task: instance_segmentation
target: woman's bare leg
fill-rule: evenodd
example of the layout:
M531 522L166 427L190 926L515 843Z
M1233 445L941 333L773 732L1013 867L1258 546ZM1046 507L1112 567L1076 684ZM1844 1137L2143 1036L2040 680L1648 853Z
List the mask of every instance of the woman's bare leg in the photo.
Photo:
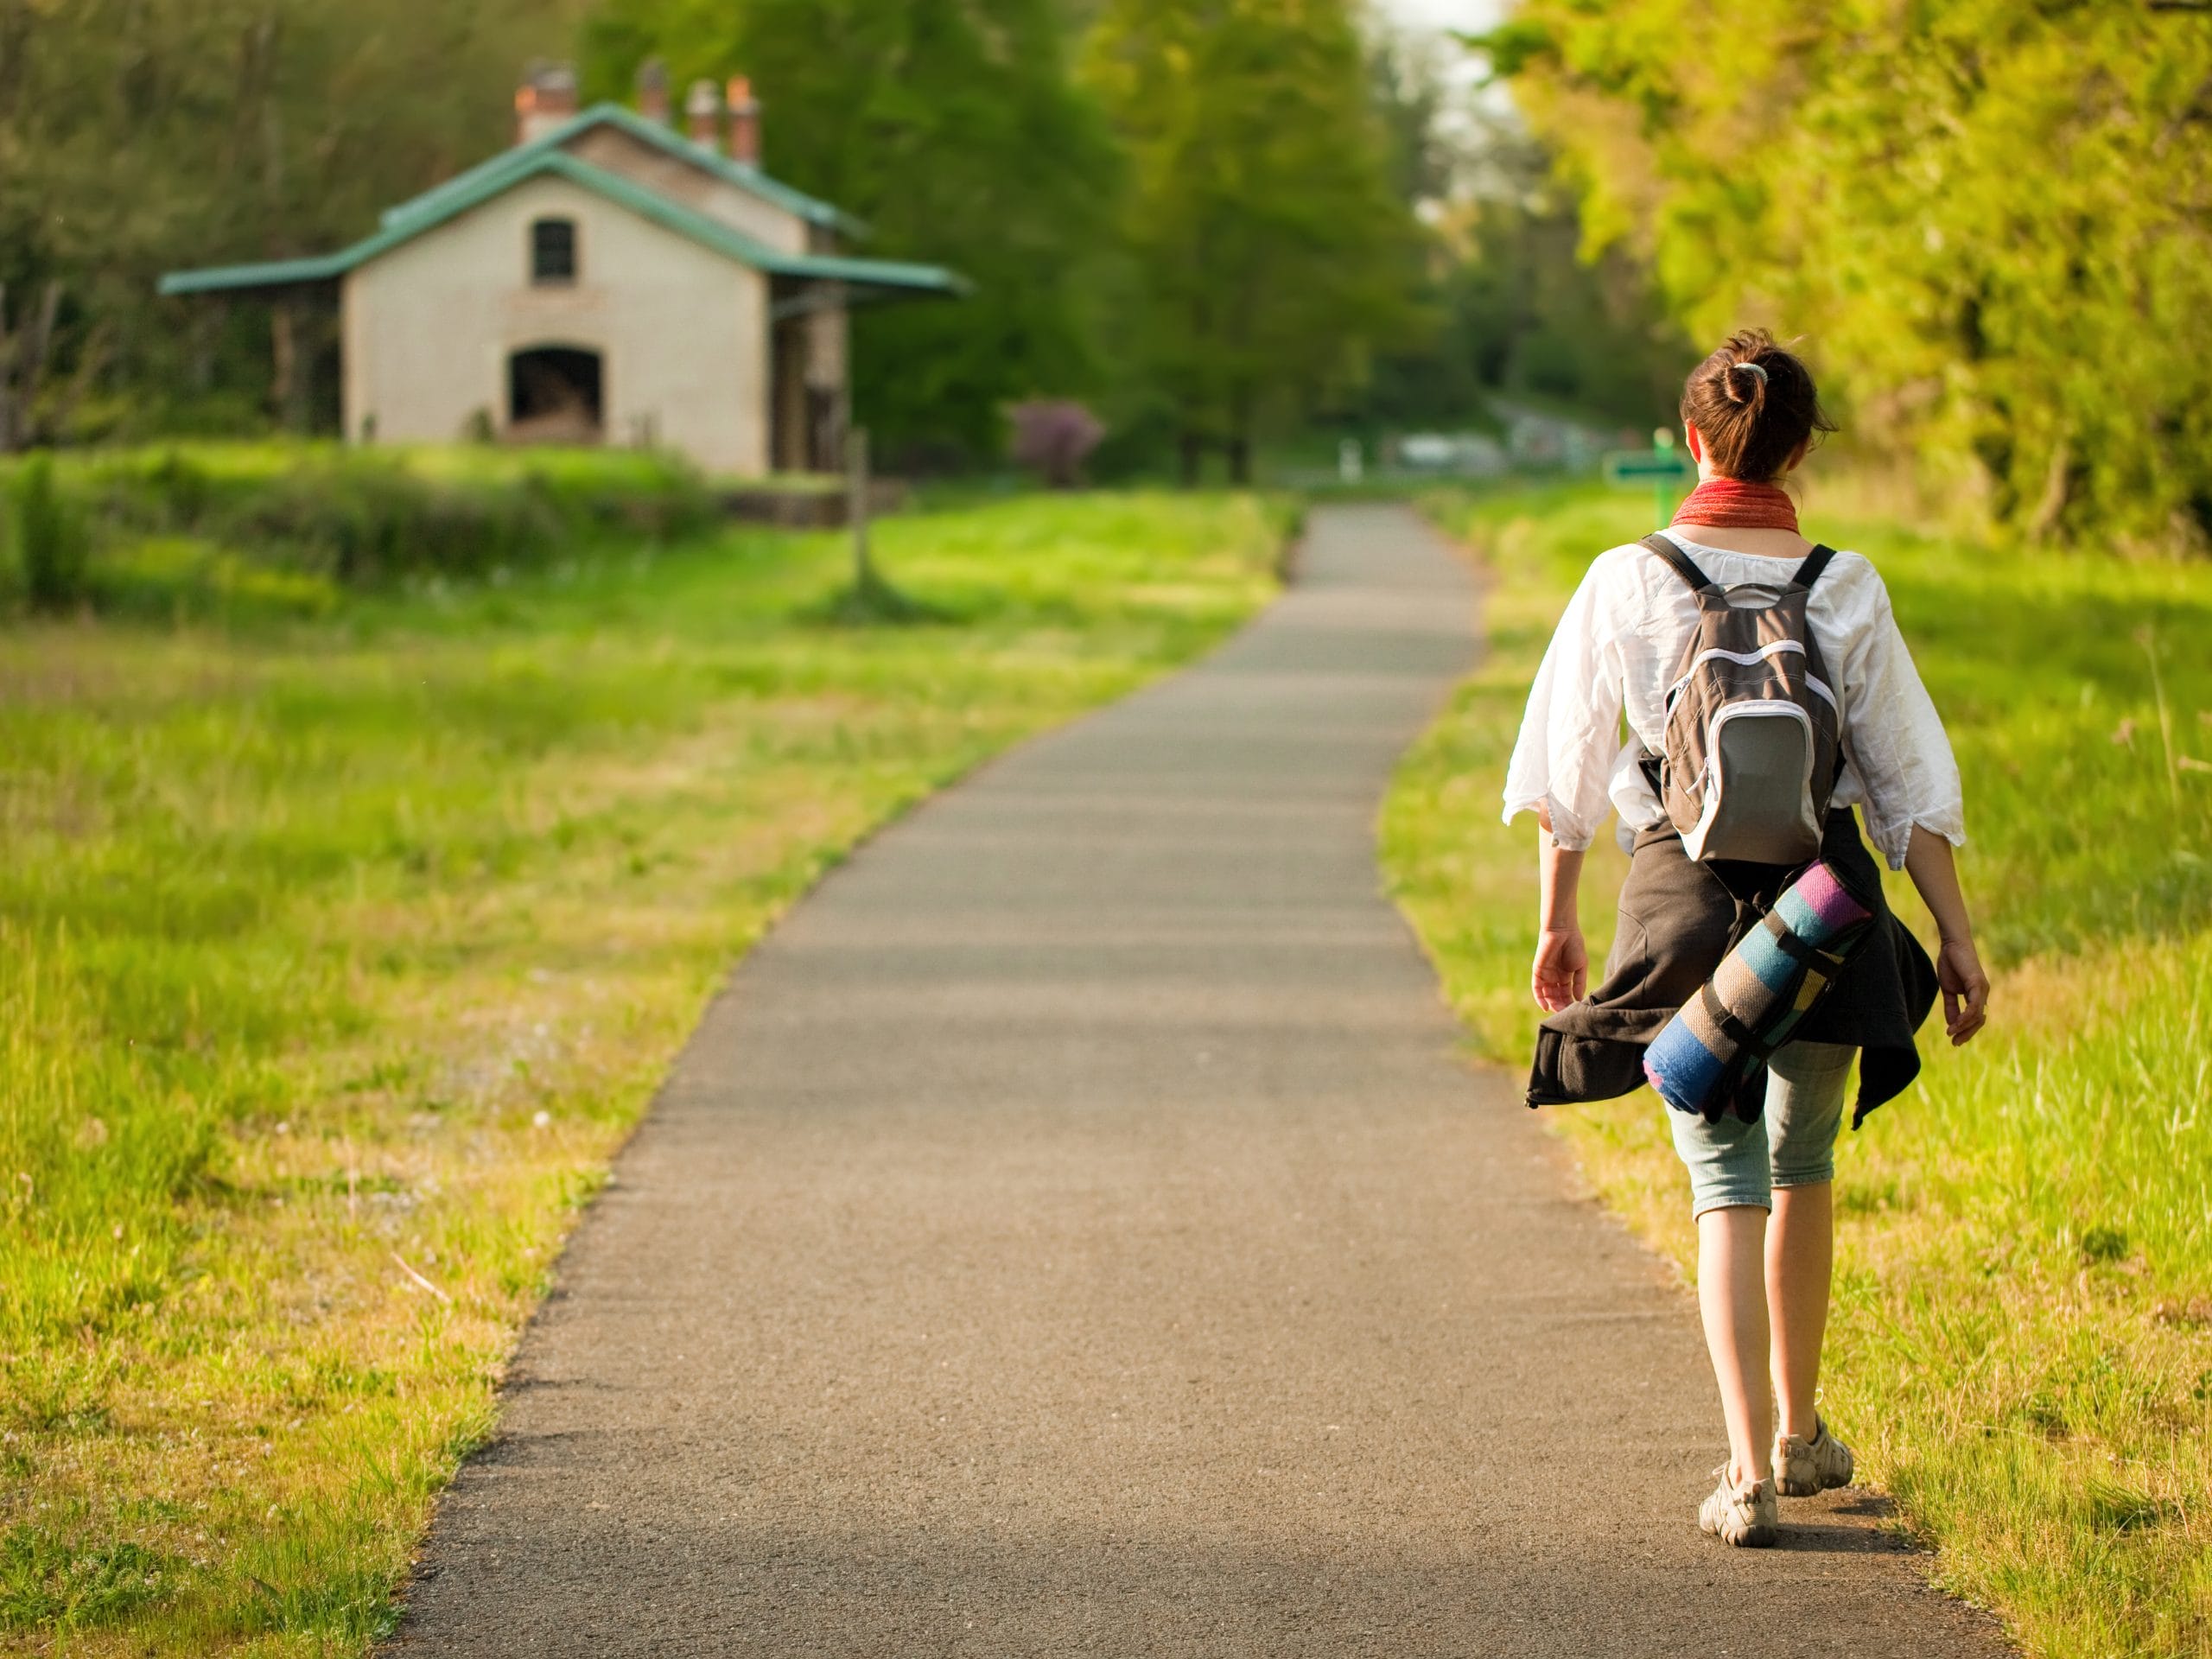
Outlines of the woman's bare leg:
M1775 1210L1765 1243L1765 1293L1771 1321L1771 1378L1781 1424L1785 1433L1809 1440L1815 1432L1815 1394L1829 1302L1833 1260L1833 1183L1821 1182L1776 1189Z
M1730 1444L1732 1475L1761 1480L1770 1478L1774 1416L1767 1373L1770 1345L1767 1288L1764 1267L1768 1216L1764 1209L1748 1205L1710 1209L1698 1217L1700 1305L1708 1350L1721 1397Z

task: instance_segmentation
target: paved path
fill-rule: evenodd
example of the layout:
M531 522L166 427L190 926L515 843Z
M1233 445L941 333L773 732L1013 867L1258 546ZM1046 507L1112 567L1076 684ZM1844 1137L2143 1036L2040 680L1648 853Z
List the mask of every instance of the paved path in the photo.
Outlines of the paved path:
M497 1445L467 1468L443 1504L397 1650L404 1655L1110 1656L1955 1656L1995 1651L1977 1617L1925 1590L1854 1497L1793 1507L1788 1550L1734 1553L1707 1544L1690 1521L1721 1439L1689 1303L1588 1203L1505 1079L1471 1071L1408 931L1377 892L1370 826L1392 763L1471 658L1471 586L1448 551L1402 511L1351 507L1317 513L1295 590L1210 662L1007 758L876 840L788 918L718 999L561 1267L560 1287L523 1344Z

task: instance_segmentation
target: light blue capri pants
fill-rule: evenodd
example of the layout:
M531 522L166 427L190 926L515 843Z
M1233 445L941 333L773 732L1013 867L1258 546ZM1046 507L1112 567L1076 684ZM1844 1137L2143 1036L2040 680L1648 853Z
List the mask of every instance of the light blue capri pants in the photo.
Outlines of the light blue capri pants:
M1715 1122L1664 1106L1676 1150L1690 1173L1694 1217L1715 1208L1745 1206L1772 1210L1771 1190L1830 1182L1834 1173L1834 1154L1855 1046L1802 1042L1787 1044L1769 1061L1767 1090L1761 1122L1749 1124L1729 1114Z

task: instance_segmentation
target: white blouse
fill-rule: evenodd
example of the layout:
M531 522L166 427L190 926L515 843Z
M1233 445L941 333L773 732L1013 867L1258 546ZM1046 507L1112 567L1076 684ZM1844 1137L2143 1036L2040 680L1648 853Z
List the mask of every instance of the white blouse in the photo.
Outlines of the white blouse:
M1533 685L1504 787L1505 819L1547 804L1557 843L1569 850L1588 848L1610 805L1620 813L1624 839L1665 816L1637 761L1646 747L1662 749L1665 694L1698 621L1697 598L1666 563L1639 544L1613 548L1597 557L1561 617ZM1870 562L1855 553L1840 551L1810 591L1807 622L1840 693L1845 760L1831 804L1863 806L1868 836L1893 868L1901 868L1915 824L1957 845L1965 842L1961 778L1945 731L1896 625L1885 585ZM1755 603L1771 602L1798 562L1715 549L1668 531L1715 582ZM1624 712L1630 737L1620 739Z

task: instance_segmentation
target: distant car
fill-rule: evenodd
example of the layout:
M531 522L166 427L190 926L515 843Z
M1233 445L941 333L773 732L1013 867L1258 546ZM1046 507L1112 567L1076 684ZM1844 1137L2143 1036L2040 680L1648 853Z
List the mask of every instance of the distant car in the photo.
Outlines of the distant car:
M1464 474L1487 475L1503 470L1506 460L1504 451L1494 439L1478 433L1447 434L1418 433L1399 438L1396 447L1398 464L1411 470L1446 471Z

